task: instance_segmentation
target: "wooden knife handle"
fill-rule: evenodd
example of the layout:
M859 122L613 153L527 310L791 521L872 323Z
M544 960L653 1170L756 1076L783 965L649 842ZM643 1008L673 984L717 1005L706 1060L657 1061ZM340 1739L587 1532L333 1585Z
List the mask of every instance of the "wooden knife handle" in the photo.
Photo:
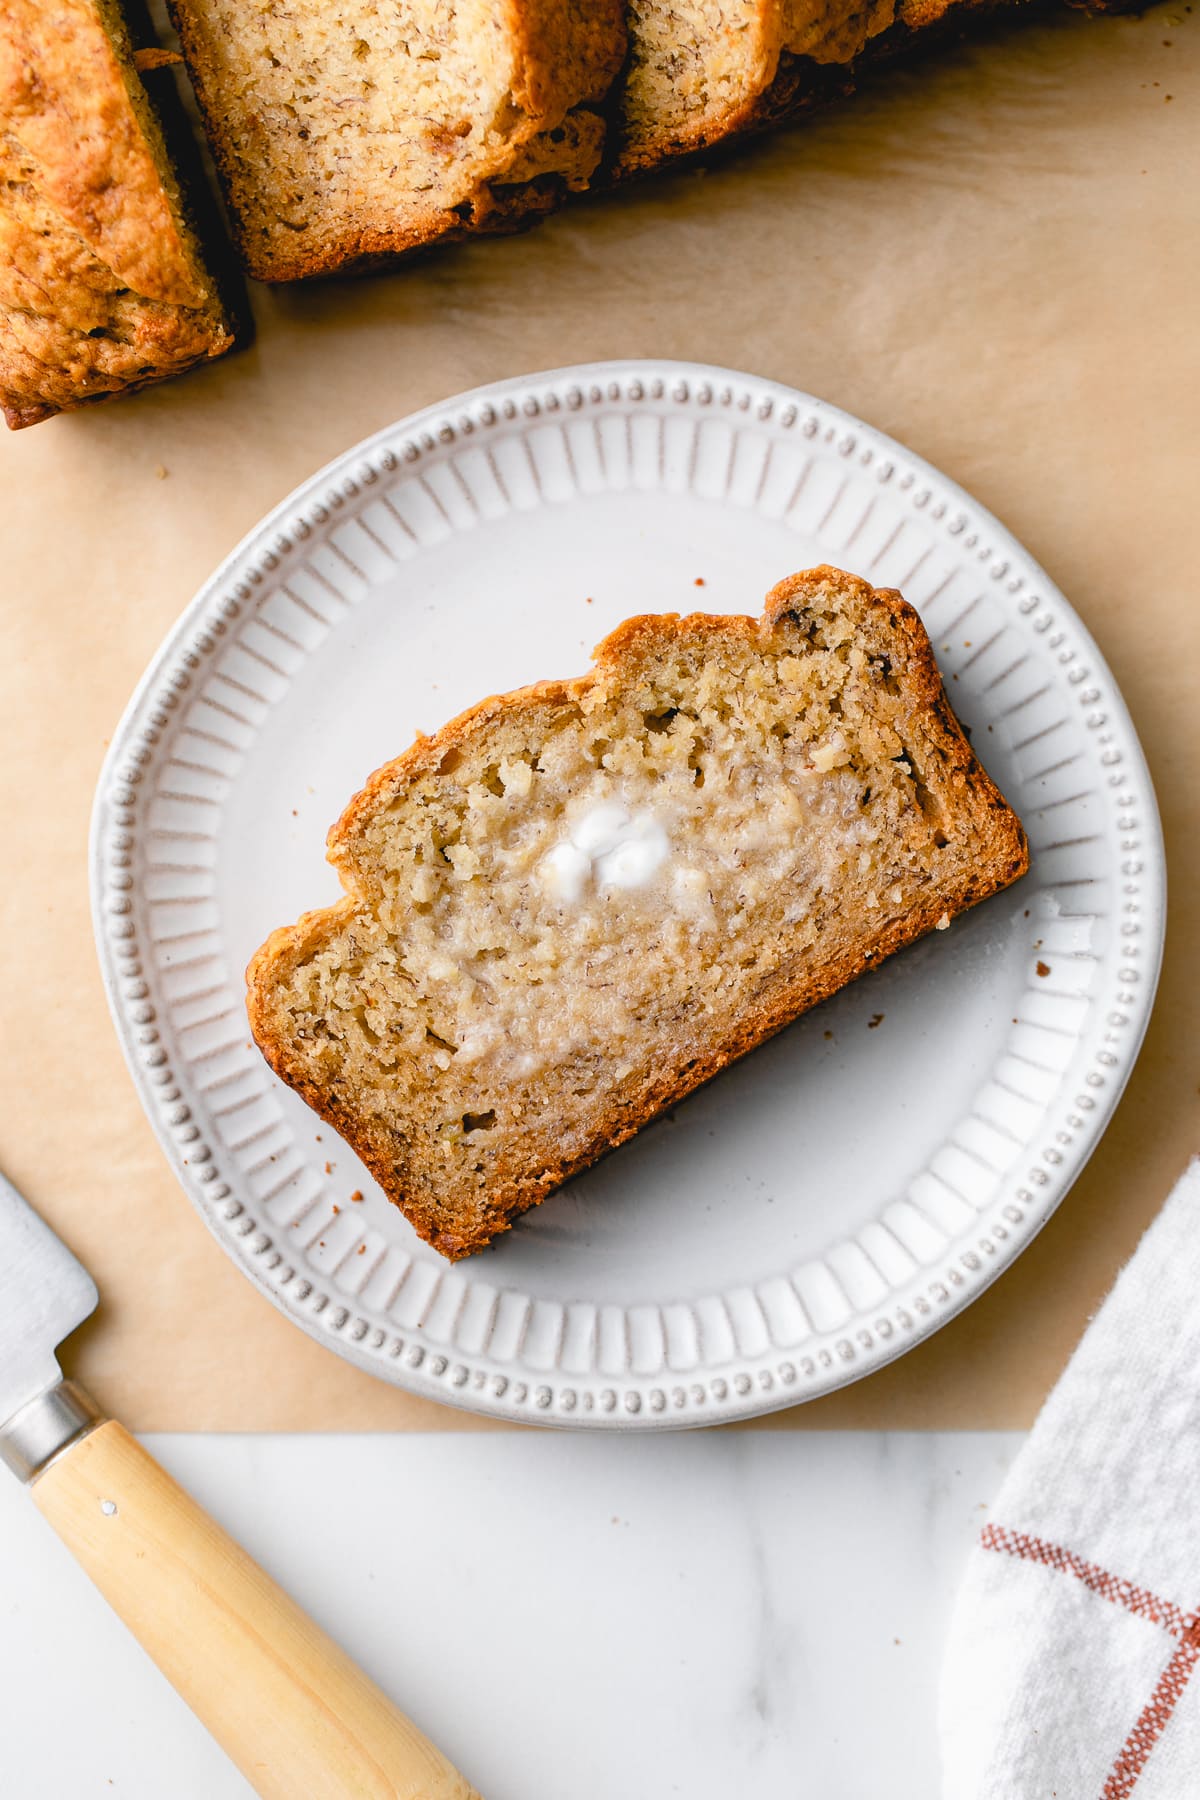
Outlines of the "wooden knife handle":
M116 1421L97 1426L49 1464L32 1485L35 1503L128 1627L264 1800L479 1800L479 1796L432 1744Z

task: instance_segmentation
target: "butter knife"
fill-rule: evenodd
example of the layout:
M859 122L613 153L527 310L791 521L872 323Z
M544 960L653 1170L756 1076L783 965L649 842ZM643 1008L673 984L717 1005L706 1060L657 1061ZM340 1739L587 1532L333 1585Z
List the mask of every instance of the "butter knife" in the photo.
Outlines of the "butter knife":
M90 1275L4 1176L0 1174L0 1459L31 1488L34 1502L111 1605L264 1800L480 1800L463 1777L347 1656L80 1386L62 1378L56 1348L97 1308L98 1292Z

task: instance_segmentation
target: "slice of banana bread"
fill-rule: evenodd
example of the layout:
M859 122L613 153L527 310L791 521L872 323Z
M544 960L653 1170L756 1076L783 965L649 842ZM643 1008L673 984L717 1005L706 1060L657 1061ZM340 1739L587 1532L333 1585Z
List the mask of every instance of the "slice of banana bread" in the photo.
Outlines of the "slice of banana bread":
M614 97L616 116L606 163L615 179L646 172L675 157L707 149L736 134L763 129L849 91L858 74L907 54L918 45L996 14L1033 9L1034 0L628 0L629 56ZM1137 0L1066 0L1088 12L1117 12L1137 6Z
M898 0L724 0L715 7L710 0L629 0L629 58L617 96L618 117L613 162L617 177L646 171L673 157L706 148L737 132L764 125L829 91L819 65L849 65L871 38L893 24Z
M243 0L170 0L247 269L262 280L281 281L363 266L468 230L502 228L549 209L565 192L585 188L600 158L606 127L598 107L624 60L625 36L623 0L418 0L369 9L335 0L293 0L289 5L246 5Z
M635 617L603 641L591 674L487 700L378 771L331 831L328 848L347 898L271 935L247 970L251 1031L274 1069L347 1139L421 1235L452 1260L483 1247L522 1211L728 1064L879 960L1014 880L1028 865L1023 829L973 754L947 702L924 628L901 596L826 567L788 578L769 594L763 617Z
M158 122L134 65L134 50L122 14L109 0L5 0L0 9L0 172L5 198L0 213L0 403L10 428L25 426L108 395L144 386L228 351L235 330L187 217Z

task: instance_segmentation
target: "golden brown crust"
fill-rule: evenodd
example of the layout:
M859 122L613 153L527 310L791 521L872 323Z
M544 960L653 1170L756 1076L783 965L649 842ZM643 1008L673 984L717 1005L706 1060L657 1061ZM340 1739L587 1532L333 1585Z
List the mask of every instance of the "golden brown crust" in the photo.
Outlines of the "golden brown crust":
M603 101L623 62L626 45L624 0L512 0L508 0L509 19L522 44L522 87L516 98L535 117L544 118L580 102Z
M59 0L51 9L34 0L5 0L0 15L0 170L7 192L0 218L0 403L10 426L21 427L90 401L163 378L231 348L234 334L180 214L158 129L133 66L133 51L121 17L105 0Z
M975 757L949 705L927 635L914 610L893 590L876 591L857 579L824 567L791 577L771 590L761 619L715 615L638 617L625 622L598 646L592 671L571 681L547 681L479 703L377 770L329 833L329 856L348 891L345 900L274 932L249 964L247 1004L252 1033L273 1069L342 1135L421 1234L451 1260L474 1252L577 1172L866 969L1022 875L1028 865L1028 847L1021 825ZM819 969L780 975L760 997L754 1015L682 1068L664 1067L631 1098L614 1085L584 1144L497 1180L488 1195L486 1215L463 1225L397 1179L396 1144L333 1089L310 1080L276 1030L271 1002L276 985L303 958L335 935L364 902L351 850L366 820L500 721L515 721L523 711L575 706L616 669L626 673L667 640L697 633L752 643L771 634L782 620L802 626L810 606L833 588L852 615L864 620L896 660L907 705L920 716L924 743L937 768L926 770L942 801L967 828L973 854L919 904L831 955Z

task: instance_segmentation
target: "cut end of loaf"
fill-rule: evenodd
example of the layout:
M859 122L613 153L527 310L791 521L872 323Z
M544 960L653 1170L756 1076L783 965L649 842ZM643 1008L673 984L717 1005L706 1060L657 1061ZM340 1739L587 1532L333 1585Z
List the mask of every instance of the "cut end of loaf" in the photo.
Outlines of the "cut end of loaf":
M975 758L949 708L924 629L904 600L833 569L815 569L778 584L761 618L669 615L630 619L599 646L591 674L487 700L376 773L331 831L329 849L347 898L272 935L248 969L248 1009L254 1036L273 1067L348 1140L423 1237L452 1259L479 1249L567 1178L868 966L1020 876L1029 860L1022 828Z

